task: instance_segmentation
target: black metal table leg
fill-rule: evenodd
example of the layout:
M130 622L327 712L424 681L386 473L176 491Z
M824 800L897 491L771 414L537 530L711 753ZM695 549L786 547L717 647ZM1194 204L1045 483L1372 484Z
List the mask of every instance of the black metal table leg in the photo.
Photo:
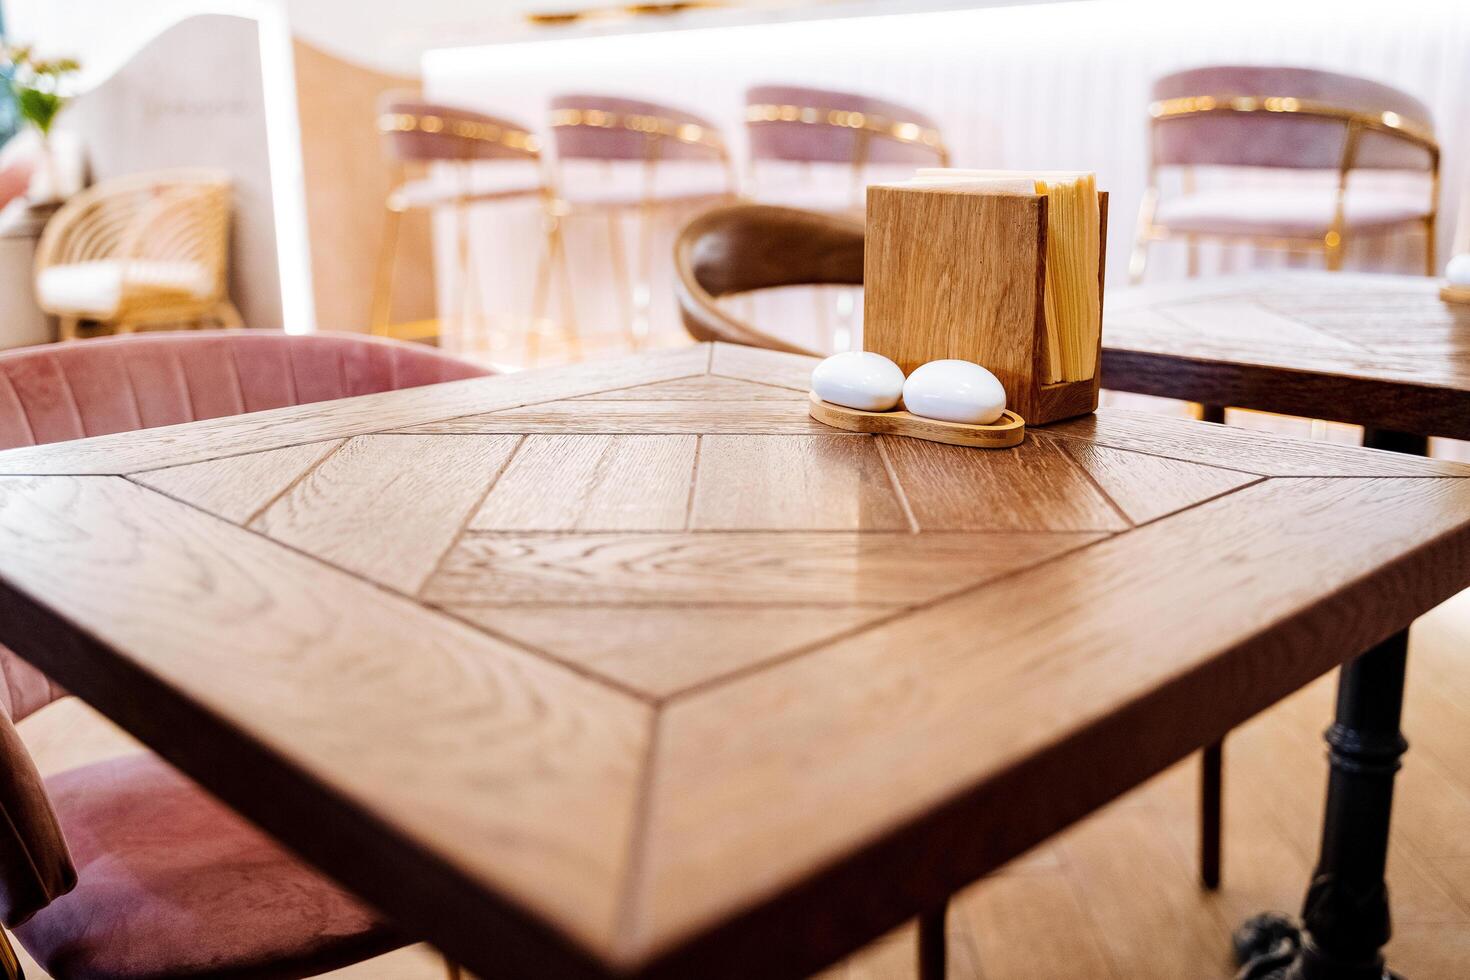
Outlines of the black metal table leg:
M1200 870L1201 884L1208 890L1217 890L1220 885L1222 840L1222 803L1223 739L1203 749L1201 756L1200 787Z
M1390 976L1381 953L1392 932L1385 875L1394 779L1407 744L1400 731L1408 636L1407 629L1390 637L1340 669L1335 721L1326 733L1330 765L1327 802L1318 863L1307 893L1300 924L1278 914L1257 915L1236 933L1236 954L1242 965L1238 980L1382 980ZM1416 435L1368 430L1364 440L1366 446L1423 455L1428 441Z
M938 909L921 915L919 919L918 954L918 980L945 980L947 968L947 952L946 925L948 901Z

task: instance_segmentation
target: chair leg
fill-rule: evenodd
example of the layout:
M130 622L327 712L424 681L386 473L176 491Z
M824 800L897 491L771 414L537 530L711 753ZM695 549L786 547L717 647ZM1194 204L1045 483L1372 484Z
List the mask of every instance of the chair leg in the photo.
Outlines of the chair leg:
M1225 420L1225 406L1204 404L1201 407L1201 421L1209 422L1219 424L1223 424Z
M8 934L4 929L0 929L0 973L8 980L24 980L25 974Z
M1200 876L1203 887L1212 891L1218 889L1221 875L1223 739L1203 749L1201 756L1200 789Z
M1437 244L1436 240L1437 230L1436 217L1430 214L1425 223L1425 247L1426 275L1430 277L1436 276L1438 272L1437 265Z
M1200 270L1200 262L1199 243L1195 235L1187 235L1186 239L1187 257L1187 277L1192 278L1198 277Z
M531 321L526 332L526 352L527 366L534 366L539 356L540 335L547 318L551 273L554 260L556 237L552 229L555 219L548 215L542 251L537 267L532 296Z
M1325 258L1327 270L1333 272L1340 271L1343 267L1345 256L1345 243L1341 235L1334 233L1330 233L1325 246Z
M394 209L387 208L383 234L381 241L370 312L370 328L373 334L387 335L391 315L392 283L401 213Z
M221 327L231 329L244 328L243 320L237 308L231 301L225 299L218 304L213 312L213 317Z
M79 318L74 316L67 316L63 315L58 317L58 341L70 341L76 339L79 327Z
M576 321L574 287L571 277L570 267L562 225L559 220L553 232L556 247L555 256L556 266L561 278L561 322L564 341L574 360L580 360L582 356L581 340Z
M918 926L918 980L944 980L947 969L947 949L946 924L948 905L948 900L938 908L920 916Z
M639 339L635 328L633 287L629 272L623 238L621 212L610 207L606 212L609 241L609 256L625 334L631 348L635 350L639 347Z
M1150 241L1146 235L1141 234L1135 239L1134 247L1129 260L1129 279L1130 285L1138 285L1143 279L1146 270Z

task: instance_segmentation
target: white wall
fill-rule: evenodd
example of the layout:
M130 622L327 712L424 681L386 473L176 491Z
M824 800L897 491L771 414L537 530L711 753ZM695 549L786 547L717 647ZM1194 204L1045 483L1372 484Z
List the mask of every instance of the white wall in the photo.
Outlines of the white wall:
M279 0L3 0L8 38L35 44L43 55L73 55L83 62L77 106L63 114L60 125L98 136L93 163L97 177L175 166L219 166L238 173L237 215L235 298L249 324L305 332L315 327L291 40ZM182 23L191 31L182 51L149 55L153 42ZM109 103L111 112L88 107L88 92ZM158 59L145 68L133 66L138 57ZM201 22L196 15L227 15Z

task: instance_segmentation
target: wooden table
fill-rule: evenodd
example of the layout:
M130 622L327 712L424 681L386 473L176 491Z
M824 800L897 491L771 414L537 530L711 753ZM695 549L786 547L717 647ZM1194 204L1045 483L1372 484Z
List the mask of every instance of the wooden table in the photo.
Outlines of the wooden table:
M982 451L829 430L806 418L806 358L716 345L0 453L0 638L414 934L486 976L796 976L835 961L1176 761L1470 585L1470 468L1388 453L1302 443L1178 420L1115 411L1032 432L1016 450Z
M1225 405L1363 424L1365 445L1423 456L1432 435L1470 440L1470 307L1442 302L1437 281L1419 277L1296 272L1197 280L1129 291L1109 298L1104 330L1103 385L1108 388L1204 402L1207 420L1223 421ZM1305 901L1301 928L1315 938L1298 957L1298 976L1376 980L1384 974L1380 950L1389 934L1388 899L1384 884L1394 774L1407 744L1399 730L1408 632L1399 632L1344 668L1340 681L1336 722L1327 734L1331 764L1321 856ZM1246 925L1260 936L1297 931L1296 924L1268 914ZM1219 745L1207 749L1206 772L1219 773ZM1218 826L1218 795L1211 796L1207 780L1206 796L1217 808L1204 822Z
M1294 272L1195 280L1117 292L1106 297L1102 384L1109 389L1344 422L1417 435L1470 439L1470 306L1448 304L1439 299L1439 281L1421 277L1315 272Z

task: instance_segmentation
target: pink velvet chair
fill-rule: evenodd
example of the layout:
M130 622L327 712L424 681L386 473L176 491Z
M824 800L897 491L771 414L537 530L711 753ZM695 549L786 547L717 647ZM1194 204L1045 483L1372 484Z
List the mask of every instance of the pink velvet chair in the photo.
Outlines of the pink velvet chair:
M1423 233L1427 274L1434 275L1439 155L1428 108L1414 97L1383 84L1352 76L1305 68L1215 66L1183 71L1160 78L1153 87L1150 185L1140 212L1137 241L1129 269L1135 282L1143 276L1151 241L1181 238L1189 247L1190 275L1197 271L1197 243L1205 239L1244 241L1324 254L1328 269L1340 269L1349 238L1409 230ZM1196 186L1197 169L1266 168L1282 171L1322 171L1324 179L1313 187ZM1349 179L1362 171L1418 173L1421 187L1391 185L1379 179L1360 187ZM1160 195L1160 177L1165 170L1180 170L1183 194Z
M839 210L860 213L864 210L864 189L873 168L888 168L908 176L918 167L949 166L949 157L936 122L914 108L860 94L787 85L755 85L746 91L746 113L751 184L750 195L759 202L815 210ZM838 164L847 166L851 176L846 189L835 193L809 181L773 180L766 173L769 164Z
M0 646L0 919L53 977L129 980L160 977L290 978L315 975L387 952L405 942L392 927L151 753L133 753L42 779L14 728L17 722L65 693L12 651ZM480 376L489 372L426 348L360 335L296 335L244 330L143 334L15 350L0 354L0 448L32 445ZM14 955L0 931L0 972L18 976Z
M606 216L609 254L626 334L634 349L642 345L647 328L651 290L654 225L660 213L733 201L737 194L737 178L724 136L715 124L686 110L658 103L606 95L575 93L553 96L549 106L558 166L556 185L566 215ZM628 271L622 232L623 217L630 213L638 218L637 286Z

